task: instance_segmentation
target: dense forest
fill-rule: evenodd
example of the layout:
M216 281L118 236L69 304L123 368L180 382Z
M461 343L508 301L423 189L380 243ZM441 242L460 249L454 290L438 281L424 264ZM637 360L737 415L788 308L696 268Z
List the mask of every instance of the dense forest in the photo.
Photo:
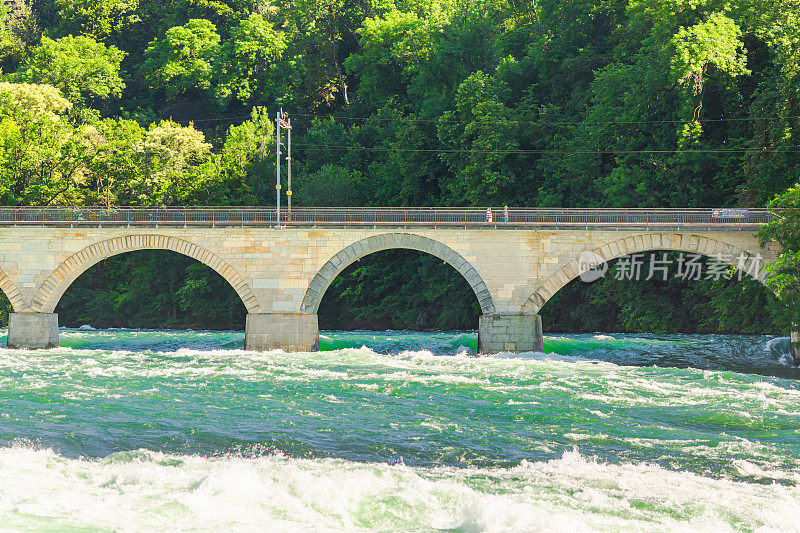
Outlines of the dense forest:
M762 206L798 182L798 146L794 136L800 122L800 6L796 0L493 0L479 1L423 0L6 0L0 23L0 203L7 205L274 205L274 113L280 107L292 118L296 205L426 205L625 206L629 207ZM788 323L779 303L754 281L627 283L609 277L592 285L570 284L542 312L552 329L663 330L666 323L687 331L782 331ZM119 256L94 267L66 293L59 310L64 324L135 325L182 327L242 327L242 309L215 274L187 259L162 252L140 252L141 257ZM477 312L469 287L436 258L396 251L355 264L336 280L320 313L324 327L466 328Z

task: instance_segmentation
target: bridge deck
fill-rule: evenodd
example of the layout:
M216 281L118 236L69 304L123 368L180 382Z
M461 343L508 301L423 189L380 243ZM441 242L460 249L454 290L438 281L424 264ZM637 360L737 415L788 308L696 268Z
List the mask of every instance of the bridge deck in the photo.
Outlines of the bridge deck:
M503 221L503 209L493 207L493 221L486 222L486 208L411 207L407 208L319 207L294 207L290 214L285 208L280 211L280 224L275 207L216 208L206 207L176 207L154 208L124 207L0 207L0 226L40 226L63 227L88 226L128 226L151 227L161 226L228 227L311 226L333 227L344 226L375 226L400 227L407 226L485 228L600 229L622 229L718 231L723 230L755 231L777 215L766 209L748 209L733 213L707 208L685 209L581 209L510 208L508 222Z

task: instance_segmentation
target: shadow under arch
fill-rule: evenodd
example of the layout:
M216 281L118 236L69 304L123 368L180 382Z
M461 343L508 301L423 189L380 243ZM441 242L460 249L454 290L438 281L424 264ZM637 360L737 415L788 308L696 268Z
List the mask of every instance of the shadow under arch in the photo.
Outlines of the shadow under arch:
M664 234L642 234L616 240L597 247L590 251L601 257L604 261L609 262L627 255L656 251L667 251L686 252L714 258L718 257L723 261L738 268L743 268L751 277L764 284L763 258L758 251L750 251L732 245L721 240L705 237L706 242L701 247L699 237L676 234L679 240ZM535 289L523 307L537 315L545 304L559 290L588 269L580 264L581 259L577 258L551 275Z
M349 245L340 251L327 261L314 277L305 293L301 306L301 313L316 314L326 291L335 278L348 266L357 260L375 252L393 249L408 249L428 253L448 263L460 273L471 287L478 300L482 313L489 314L494 312L494 303L488 288L474 267L459 254L447 246L437 241L418 235L403 233L389 233L366 238Z
M160 235L131 235L105 240L91 245L72 255L58 265L40 287L35 296L31 308L34 312L45 313L53 313L61 297L69 286L84 272L101 260L123 253L142 250L170 250L197 260L219 273L233 288L241 299L249 314L261 312L258 301L252 289L235 269L214 254L194 244L178 238Z

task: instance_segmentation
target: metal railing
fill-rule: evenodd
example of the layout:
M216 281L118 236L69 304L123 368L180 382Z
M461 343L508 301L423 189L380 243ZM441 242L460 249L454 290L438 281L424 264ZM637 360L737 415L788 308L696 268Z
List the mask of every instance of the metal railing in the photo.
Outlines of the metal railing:
M714 216L713 208L673 209L599 209L510 208L508 222L503 220L503 209L493 207L493 221L487 222L486 208L412 207L403 208L325 207L294 207L290 218L284 208L278 223L275 207L174 207L152 208L130 207L0 207L0 226L48 226L65 227L88 226L135 226L150 227L165 226L182 227L199 226L203 227L338 226L447 226L473 228L488 228L622 229L683 230L755 230L774 219L776 215L768 209L747 209L735 216Z

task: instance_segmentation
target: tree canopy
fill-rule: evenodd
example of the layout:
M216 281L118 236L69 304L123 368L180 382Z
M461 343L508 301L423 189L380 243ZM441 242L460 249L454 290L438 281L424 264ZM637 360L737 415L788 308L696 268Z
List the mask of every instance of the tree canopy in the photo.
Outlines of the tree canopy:
M532 3L505 0L435 1L389 0L278 0L269 3L238 0L156 2L152 0L12 0L0 12L0 130L0 194L5 205L84 204L273 204L275 155L272 117L280 107L292 116L296 205L510 205L579 207L622 206L631 207L762 206L799 182L797 133L800 119L800 11L795 0L541 0Z

